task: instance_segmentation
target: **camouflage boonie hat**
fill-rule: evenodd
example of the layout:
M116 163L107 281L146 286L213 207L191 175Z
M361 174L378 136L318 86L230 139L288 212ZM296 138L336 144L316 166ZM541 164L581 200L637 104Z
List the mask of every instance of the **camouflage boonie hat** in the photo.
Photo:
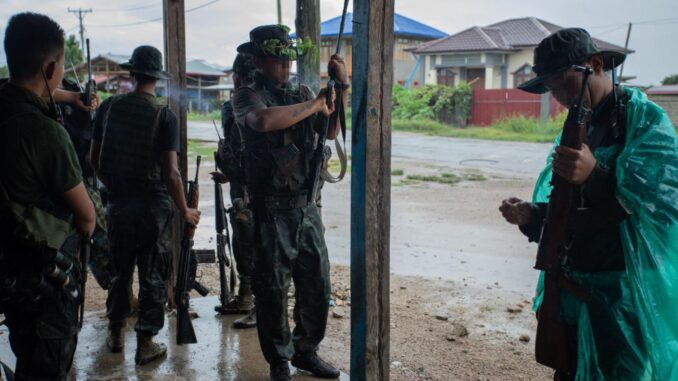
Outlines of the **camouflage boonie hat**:
M167 80L171 79L171 75L162 69L162 55L160 51L153 46L138 46L133 52L132 56L127 63L120 64L121 68L128 70L133 74L142 74L154 78Z
M624 62L626 54L620 51L599 49L586 30L579 28L565 28L543 39L534 51L534 64L532 69L538 76L517 86L519 89L532 93L541 94L550 91L543 85L543 81L576 65L580 65L594 55L601 55L603 59L603 69L606 71L610 70Z
M295 60L300 57L306 55L313 47L310 37L304 40L294 40L289 36L290 28L284 25L265 25L254 28L250 33L250 41L240 45L237 49L238 53L262 57L271 57L283 60Z
M239 53L236 57L233 63L232 69L234 74L236 74L242 78L246 78L253 79L256 68L253 62L251 55Z

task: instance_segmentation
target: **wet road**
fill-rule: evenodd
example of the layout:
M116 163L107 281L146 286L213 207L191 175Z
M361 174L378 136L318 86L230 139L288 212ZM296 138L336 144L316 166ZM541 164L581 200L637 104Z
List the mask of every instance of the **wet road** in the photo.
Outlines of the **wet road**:
M544 167L544 160L552 144L537 143L507 142L440 137L398 132L393 134L392 151L392 157L419 161L458 168L470 168L479 169L497 174L527 178L533 177ZM214 142L218 141L215 129L211 122L189 122L188 133L189 138ZM350 153L350 130L346 142Z

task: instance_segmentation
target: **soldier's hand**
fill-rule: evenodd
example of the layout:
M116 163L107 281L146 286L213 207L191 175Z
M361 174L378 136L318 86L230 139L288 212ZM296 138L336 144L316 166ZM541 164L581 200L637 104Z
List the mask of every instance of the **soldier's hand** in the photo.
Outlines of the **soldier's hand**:
M552 165L554 172L572 184L582 184L588 179L596 165L597 161L590 149L585 143L580 150L573 149L568 147L560 146L556 147L555 153L553 155L553 161Z
M196 226L197 226L200 220L200 218L201 212L197 209L196 209L189 208L184 211L183 216L182 216L185 222L191 225Z
M81 96L77 96L73 101L73 104L78 107L86 111L92 111L96 110L99 106L100 102L100 98L96 93L92 93L91 97L90 106L86 106Z
M502 204L499 209L506 221L515 225L524 225L532 222L533 210L530 203L515 197L511 197L502 201Z
M341 84L348 84L348 77L345 63L343 57L339 55L336 54L332 55L328 64L328 73L332 74Z
M217 181L218 183L223 184L228 183L230 180L226 175L221 172L217 171L210 172L211 176L212 175L213 180Z
M336 93L334 89L332 89L331 101L328 106L326 99L327 88L321 89L321 90L316 98L317 103L319 108L318 112L321 112L324 116L328 117L335 111L335 107Z

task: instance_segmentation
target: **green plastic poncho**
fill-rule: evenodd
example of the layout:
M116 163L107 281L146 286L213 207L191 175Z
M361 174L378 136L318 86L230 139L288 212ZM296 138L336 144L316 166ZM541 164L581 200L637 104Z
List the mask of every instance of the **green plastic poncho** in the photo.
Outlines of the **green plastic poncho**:
M594 151L597 160L608 163L616 158L617 199L631 215L620 224L626 269L622 272L606 272L594 273L568 272L571 278L592 291L592 301L582 302L567 292L561 291L561 312L564 322L578 325L578 359L576 380L678 380L678 140L675 129L665 112L637 89L623 89L630 97L627 107L627 130L625 146L602 147ZM546 168L540 174L533 193L533 202L548 202L551 174L551 155L548 155ZM534 304L536 311L543 296L543 277L540 277ZM557 137L554 147L560 143Z

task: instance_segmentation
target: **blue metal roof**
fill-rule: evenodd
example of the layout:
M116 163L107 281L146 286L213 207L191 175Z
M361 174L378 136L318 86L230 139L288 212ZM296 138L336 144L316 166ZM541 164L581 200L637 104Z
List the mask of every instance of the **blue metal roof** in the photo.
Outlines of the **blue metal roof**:
M424 39L437 39L447 37L448 34L439 30L419 22L396 13L394 16L394 35L397 37L418 37ZM339 33L339 28L341 20L340 16L328 20L321 23L321 37L337 37ZM352 35L352 13L347 13L344 32L344 36L349 37ZM296 34L292 33L292 38L296 38Z

